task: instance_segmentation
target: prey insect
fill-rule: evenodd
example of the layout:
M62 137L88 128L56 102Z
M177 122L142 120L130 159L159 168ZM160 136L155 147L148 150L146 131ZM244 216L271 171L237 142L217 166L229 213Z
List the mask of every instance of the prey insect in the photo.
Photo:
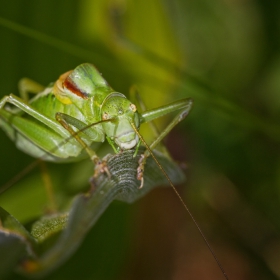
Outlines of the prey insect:
M227 278L225 273L204 235L165 171L159 163L152 151L172 129L175 126L187 116L192 106L192 99L187 98L150 110L146 110L140 113L135 105L121 93L114 91L98 71L92 64L84 63L73 70L65 73L52 85L36 94L30 101L27 97L27 89L21 91L21 98L11 94L2 98L0 102L0 126L15 143L18 148L34 157L48 161L61 162L74 161L89 156L95 165L95 174L105 172L110 176L106 163L101 161L94 150L106 139L116 153L125 150L135 149L135 156L142 142L147 149L140 157L137 173L140 188L144 186L144 181L143 177L146 160L149 156L152 156L194 222L224 275ZM175 117L149 146L139 132L141 124L151 122L156 119L172 112L177 112ZM33 83L32 92L42 88ZM30 91L30 86L25 87Z

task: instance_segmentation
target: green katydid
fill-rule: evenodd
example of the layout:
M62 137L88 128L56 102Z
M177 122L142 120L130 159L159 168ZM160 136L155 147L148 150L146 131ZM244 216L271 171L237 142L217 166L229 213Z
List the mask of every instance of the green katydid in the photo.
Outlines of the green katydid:
M136 154L141 142L139 136L138 129L142 123L149 122L170 112L179 110L178 114L167 127L150 146L152 150L176 124L186 117L192 106L192 100L188 98L151 110L139 113L135 105L122 94L114 91L93 65L87 62L64 74L51 86L39 93L27 103L26 91L21 92L21 98L11 94L2 98L0 102L0 126L16 144L18 148L35 157L50 161L69 161L78 160L88 154L95 164L101 163L94 150L98 144L106 139L116 152L129 149L136 148ZM143 186L143 170L146 158L151 152L147 151L142 158L139 170L139 179ZM6 103L13 104L16 108L9 108ZM104 170L104 166L99 168Z
M145 145L147 149L140 157L137 173L137 179L141 181L139 188L143 187L143 179L144 169L147 157L151 155L167 179L194 222L220 268L226 279L228 279L220 263L194 218L166 173L155 157L152 151L171 130L177 124L187 116L192 106L192 99L187 98L150 110L140 113L135 105L122 94L114 91L94 66L88 63L84 63L62 75L54 84L41 91L32 99L28 100L26 90L21 92L21 98L11 94L2 98L0 102L0 126L15 143L18 148L34 157L49 161L71 161L78 160L88 155L96 165L96 172L106 172L110 175L106 167L106 162L102 162L94 151L99 144L107 140L115 152L135 148L135 156L141 143ZM174 111L178 111L178 113L166 128L159 134L152 144L148 145L138 131L142 123L147 123ZM34 88L41 89L39 85L33 83Z

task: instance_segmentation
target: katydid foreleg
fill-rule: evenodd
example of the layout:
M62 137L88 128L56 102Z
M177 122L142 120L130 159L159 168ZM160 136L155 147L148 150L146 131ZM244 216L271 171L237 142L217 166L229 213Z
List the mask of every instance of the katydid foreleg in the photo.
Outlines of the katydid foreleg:
M147 157L151 155L151 150L156 147L169 132L180 122L187 116L191 109L193 102L191 98L187 98L155 109L143 112L141 115L140 120L141 123L150 122L157 118L164 116L166 114L179 110L179 112L169 124L157 137L152 144L148 147L145 142L142 136L139 136L141 140L145 145L147 149L141 157L139 161L139 166L137 172L137 177L141 182L140 189L143 185L144 168L146 161Z
M137 103L137 108L138 108L142 109L140 113L147 111L147 107L146 107L145 103L141 97L138 90L136 86L135 85L130 88L130 90L129 95L132 101L134 101L136 105ZM157 138L160 134L160 132L157 127L153 120L147 123L150 127L151 132L152 132L154 137ZM169 155L169 153L167 149L164 145L160 145L160 142L157 148L157 149L163 152L164 154Z
M66 114L60 113L56 113L56 118L59 123L72 135L83 148L87 153L95 165L95 176L100 172L106 172L110 178L110 174L106 165L107 164L102 161L101 161L94 150L90 148L90 147L79 135L79 133L84 133L90 137L90 138L96 140L94 141L101 142L104 137L103 133L102 135L97 132L99 131L91 130L86 129L92 126L98 124L96 123L92 124L88 126L82 122L77 119L70 116ZM71 125L78 129L78 132L75 132L70 125Z

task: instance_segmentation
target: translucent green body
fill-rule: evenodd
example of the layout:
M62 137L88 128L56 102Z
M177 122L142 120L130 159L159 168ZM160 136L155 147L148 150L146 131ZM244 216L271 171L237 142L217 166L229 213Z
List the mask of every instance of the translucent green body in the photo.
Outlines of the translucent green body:
M192 99L184 99L140 114L135 106L123 94L115 92L92 64L84 63L73 70L61 75L54 85L40 92L32 99L26 102L13 94L4 97L0 102L0 126L15 143L19 149L35 157L51 161L69 161L78 160L88 154L94 161L97 157L94 151L98 145L107 139L115 151L131 149L139 146L140 142L137 131L142 123L151 121L168 113L179 110L179 114L175 118L162 133L158 135L151 147L152 148L180 121L187 115L192 105ZM13 105L11 108L8 103Z

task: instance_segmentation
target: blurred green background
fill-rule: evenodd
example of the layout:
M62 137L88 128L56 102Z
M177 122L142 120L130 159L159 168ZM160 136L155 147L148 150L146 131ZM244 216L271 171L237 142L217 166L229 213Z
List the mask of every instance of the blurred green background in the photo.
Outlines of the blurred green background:
M58 76L83 62L93 62L116 91L127 94L131 85L136 84L148 108L153 108L184 97L193 97L195 104L190 116L169 135L166 143L175 160L182 162L187 174L187 182L178 188L218 256L230 279L280 279L280 162L279 153L280 127L278 123L280 115L280 20L280 2L268 0L226 1L187 0L137 1L130 0L30 1L13 0L0 2L0 72L1 96L11 93L18 93L17 84L20 78L28 77L45 85L56 80ZM46 279L176 279L224 279L198 232L170 187L154 191L133 205L127 205L119 202L113 203L91 231L78 251L69 261ZM0 205L20 220L27 224L43 212L46 206L46 198L38 169L0 196ZM48 165L55 184L57 200L65 204L65 198L85 187L93 168L85 162L76 164ZM12 142L0 131L0 187L33 160L16 149ZM161 130L171 118L167 117L157 123ZM147 140L152 140L149 132L146 128L143 132ZM24 277L14 274L9 279L23 279Z

